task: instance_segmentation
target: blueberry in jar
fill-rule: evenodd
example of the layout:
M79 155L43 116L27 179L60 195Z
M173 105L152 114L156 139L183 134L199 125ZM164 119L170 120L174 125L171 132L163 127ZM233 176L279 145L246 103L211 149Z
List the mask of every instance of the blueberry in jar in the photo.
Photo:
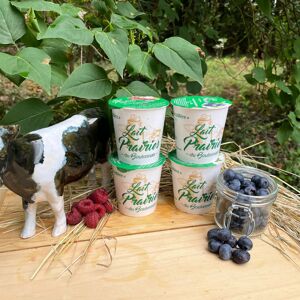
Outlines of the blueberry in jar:
M263 188L261 188L256 191L256 196L265 196L269 194L268 190Z
M220 241L225 242L229 240L231 236L231 232L230 230L226 228L223 228L219 230L217 234L217 239Z
M219 257L223 260L230 260L232 256L232 247L228 244L224 244L220 246L219 251Z
M235 177L236 173L231 169L228 169L224 171L223 176L224 180L228 182L229 181L233 180Z
M239 173L236 173L235 178L236 179L240 181L240 183L243 183L244 181L245 180L243 175Z
M222 244L223 246L222 242L219 241L215 239L211 239L210 241L209 239L208 246L208 250L213 253L218 253L219 249L221 246Z
M242 236L242 238L241 236L237 242L237 246L238 245L240 249L245 250L251 250L253 246L253 244L251 240L247 237L246 236Z
M258 188L267 189L269 187L269 183L267 179L265 177L261 177L257 182L256 184Z
M252 181L248 180L244 180L244 182L242 184L242 188L245 188L251 186L255 188L255 185Z
M214 229L210 229L207 233L207 236L208 240L215 239L217 239L217 234L219 230L219 228L212 228Z
M244 189L244 194L249 195L253 195L257 192L256 191L255 187L251 186L249 186Z
M250 255L247 251L240 249L236 249L238 250L234 250L232 254L232 259L235 263L239 264L243 264L248 262L250 259Z
M256 185L258 185L259 179L260 181L261 176L258 175L254 175L251 179L252 182Z
M234 178L231 182L230 180L228 187L233 190L235 191L239 191L241 186L241 184L239 180L235 179Z

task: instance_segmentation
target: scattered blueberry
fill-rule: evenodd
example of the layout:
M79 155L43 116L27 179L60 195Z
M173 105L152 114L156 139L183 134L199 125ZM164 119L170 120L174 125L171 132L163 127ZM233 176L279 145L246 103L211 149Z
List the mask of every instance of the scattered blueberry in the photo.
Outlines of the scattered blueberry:
M219 241L214 239L210 239L212 240L209 240L208 245L208 250L213 253L218 253L220 246L221 248L222 243Z
M215 239L217 239L217 234L220 229L218 228L212 228L214 229L210 229L207 233L207 236L208 240Z
M232 247L228 244L224 244L220 246L219 251L219 257L223 260L230 260L232 255Z
M241 236L237 242L237 246L238 245L240 249L245 250L251 250L253 246L253 244L251 240L247 237L246 236L242 236L242 238Z
M261 177L258 175L254 175L251 179L252 182L256 185L257 185L259 180L260 180Z
M260 189L256 191L256 196L265 196L269 194L268 190L263 188Z
M267 188L269 187L269 183L267 179L265 177L261 177L257 182L256 184L258 188L268 189Z
M249 261L250 259L250 255L247 251L240 249L236 249L238 250L234 250L232 254L232 259L235 263L239 264L243 264Z
M232 248L236 247L237 243L237 239L232 235L228 241L226 241L226 244L229 244Z
M236 173L235 175L235 179L239 180L241 184L242 183L245 181L243 180L245 180L243 175L239 173Z
M236 174L233 170L229 169L228 169L224 171L223 176L224 180L226 181L230 181L234 179Z
M231 232L230 230L226 228L223 228L219 230L217 234L217 237L219 241L225 242L229 240L231 236Z

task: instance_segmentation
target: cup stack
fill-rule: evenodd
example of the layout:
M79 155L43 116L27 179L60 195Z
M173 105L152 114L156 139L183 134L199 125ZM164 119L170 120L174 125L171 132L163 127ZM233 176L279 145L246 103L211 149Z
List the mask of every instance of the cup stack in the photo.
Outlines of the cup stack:
M154 212L156 208L162 167L165 161L165 157L160 152L166 109L169 104L167 100L161 98L149 97L141 97L133 96L113 99L109 101L109 105L112 110L112 114L116 141L117 152L112 154L109 159L113 167L113 172L119 211L124 215L137 217L149 215Z
M209 211L213 200L216 189L215 184L218 175L224 162L224 155L220 152L220 148L228 110L231 101L218 97L206 96L188 96L172 99L171 104L173 105L174 115L176 150L169 153L169 158L171 162L174 197L175 206L182 211L193 214L203 214Z

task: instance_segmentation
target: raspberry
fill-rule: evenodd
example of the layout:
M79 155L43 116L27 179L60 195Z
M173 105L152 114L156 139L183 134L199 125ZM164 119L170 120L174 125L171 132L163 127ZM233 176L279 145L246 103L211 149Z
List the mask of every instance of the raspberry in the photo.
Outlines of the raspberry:
M90 195L87 197L90 199L95 203L99 203L103 204L108 201L109 196L107 191L105 189L101 188L96 190Z
M86 226L90 228L96 228L98 223L100 219L99 215L97 215L99 214L95 211L88 213L85 217L84 219L85 223Z
M77 202L73 202L71 208L71 212L73 208L76 208L77 210L79 201L75 201Z
M77 208L82 215L84 216L93 211L94 211L94 204L92 200L88 199L84 199L82 200L78 203Z
M104 206L105 208L107 213L112 213L114 209L113 205L108 201L105 203L104 202Z
M96 203L94 206L95 210L98 214L101 219L106 213L106 208L103 206L106 204L103 205L99 203Z
M76 208L73 208L72 211L71 211L66 214L67 224L72 225L76 225L81 222L82 218L81 214L79 212Z

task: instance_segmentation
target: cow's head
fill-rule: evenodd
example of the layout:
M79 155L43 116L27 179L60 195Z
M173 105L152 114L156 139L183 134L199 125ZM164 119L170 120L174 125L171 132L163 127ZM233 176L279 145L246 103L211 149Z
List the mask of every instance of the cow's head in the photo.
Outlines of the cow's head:
M5 158L5 157L7 153L7 146L11 140L15 139L19 132L19 126L17 125L8 125L4 126L0 126L0 160Z

